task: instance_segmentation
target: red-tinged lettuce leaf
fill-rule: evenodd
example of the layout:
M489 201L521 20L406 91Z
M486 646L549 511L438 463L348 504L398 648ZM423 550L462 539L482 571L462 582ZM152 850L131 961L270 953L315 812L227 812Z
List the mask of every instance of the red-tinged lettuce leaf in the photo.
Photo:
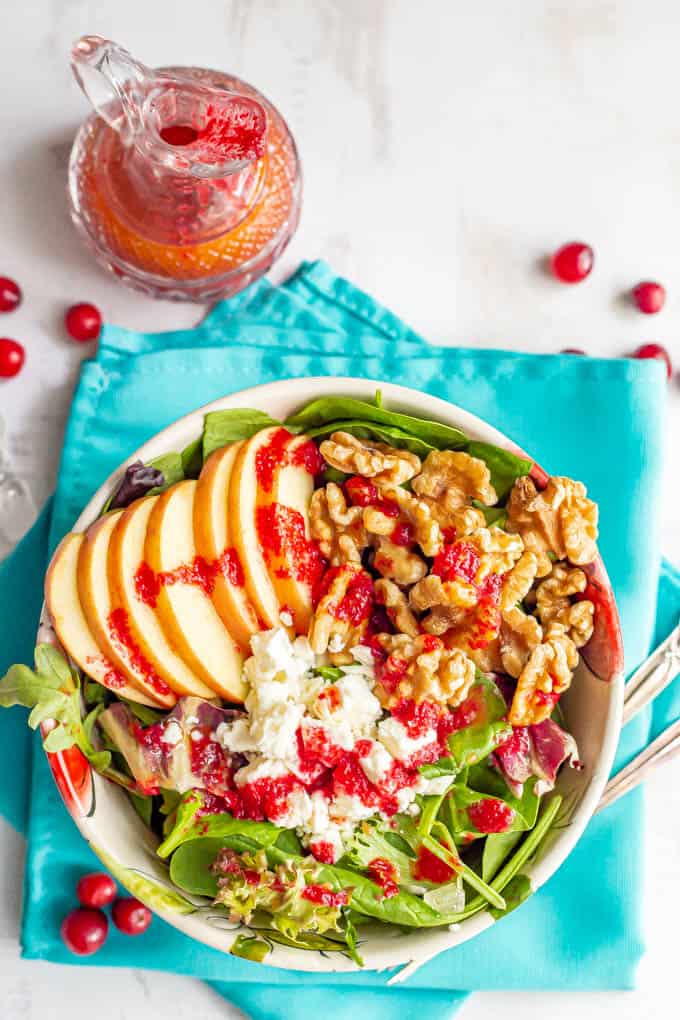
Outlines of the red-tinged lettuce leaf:
M503 775L510 789L515 796L521 796L523 785L532 774L531 743L528 727L515 727L511 736L502 744L497 747L493 758L494 762Z
M205 789L217 796L229 787L231 774L229 757L211 735L220 723L231 721L241 713L235 710L222 709L197 697L185 697L180 700L164 721L143 728L127 706L117 702L109 706L99 717L98 722L108 738L124 757L141 791L147 793L156 792L161 788L174 790L181 793L191 789ZM198 729L202 739L196 740L191 737Z
M106 509L111 510L126 508L134 501L146 495L154 489L162 487L165 483L165 474L157 468L150 465L146 465L141 461L137 461L128 466L118 487L114 493Z
M576 598L591 601L594 606L594 627L592 636L588 642L581 650L581 655L591 670L598 678L609 682L622 673L624 666L624 653L622 633L618 611L610 582L602 561L599 557L593 563L583 568L588 578L585 590Z
M561 765L567 760L573 768L580 768L577 745L575 739L550 718L541 723L528 727L532 748L531 753L532 771L539 779L536 788L537 793L542 794L553 789Z

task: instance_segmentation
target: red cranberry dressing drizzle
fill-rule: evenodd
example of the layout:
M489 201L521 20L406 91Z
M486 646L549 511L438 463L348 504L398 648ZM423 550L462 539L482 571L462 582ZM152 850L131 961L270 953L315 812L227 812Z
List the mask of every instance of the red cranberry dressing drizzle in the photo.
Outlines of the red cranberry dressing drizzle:
M455 875L455 871L448 865L425 847L420 846L417 859L413 867L413 877L419 879L441 884L452 880Z
M373 610L373 581L369 574L364 571L360 571L353 576L347 587L346 593L339 603L335 603L329 606L329 611L336 619L345 620L356 627L370 617ZM328 593L333 583L342 573L345 567L333 567L325 572L314 592L314 598L315 604Z
M160 695L165 696L171 694L170 688L159 675L143 653L132 634L127 613L123 608L116 608L110 614L108 619L109 629L113 642L126 652L135 671L141 674L147 684Z
M445 545L435 558L432 569L432 573L440 577L445 581L457 579L473 584L480 565L480 558L477 550L471 543L460 541L449 545Z
M323 906L335 908L345 906L349 903L350 892L349 888L334 892L329 885L313 884L309 884L302 890L301 897L313 903Z
M486 798L469 806L468 815L471 821L478 831L484 833L497 833L506 832L512 825L514 818L514 810L502 800L494 798Z
M398 876L396 868L390 861L385 858L376 858L369 862L368 870L370 877L382 888L383 898L390 898L398 894L399 890L398 883Z
M201 556L196 556L191 563L180 565L172 570L155 573L146 562L142 562L135 573L134 580L135 592L138 599L154 609L159 595L163 587L179 583L198 587L207 595L211 595L218 577L224 577L233 587L242 587L244 583L244 573L236 550L231 548L225 550L218 559L210 561Z
M282 468L289 465L301 467L311 475L316 476L323 470L324 461L315 443L311 439L295 444L290 443L294 436L284 428L279 428L273 432L266 443L257 450L255 457L255 472L258 483L262 490L268 493L272 491L275 475Z
M270 563L273 556L285 558L289 566L277 568L275 572L280 578L293 577L296 581L314 586L322 575L326 564L315 542L306 537L305 520L298 511L278 503L272 503L256 508L256 529L265 560Z

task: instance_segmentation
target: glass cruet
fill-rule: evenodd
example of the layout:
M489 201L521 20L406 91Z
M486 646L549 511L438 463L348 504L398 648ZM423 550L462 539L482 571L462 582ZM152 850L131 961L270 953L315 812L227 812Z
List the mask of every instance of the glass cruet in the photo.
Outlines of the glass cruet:
M186 300L205 301L235 293L267 271L286 246L296 228L300 214L301 178L296 147L287 125L275 107L251 85L222 72L192 67L147 68L116 43L94 36L79 38L72 49L72 68L77 81L95 110L78 131L72 152L69 173L69 194L73 221L101 263L123 281L153 296Z

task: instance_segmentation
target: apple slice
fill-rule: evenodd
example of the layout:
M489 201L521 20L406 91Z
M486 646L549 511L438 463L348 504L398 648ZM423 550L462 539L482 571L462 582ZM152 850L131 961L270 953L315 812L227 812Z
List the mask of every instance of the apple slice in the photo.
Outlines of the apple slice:
M214 691L203 683L182 659L168 639L153 608L155 601L153 583L145 598L140 597L147 571L154 582L155 577L144 560L144 548L149 518L159 497L151 496L136 501L123 512L112 531L109 547L107 570L113 609L122 608L127 614L130 629L136 644L164 681L177 695L192 695L207 699L214 697Z
M130 700L154 707L161 707L159 702L142 693L128 683L123 675L106 657L97 644L83 612L78 593L77 576L77 566L80 549L84 539L82 534L71 533L66 535L55 552L47 572L45 583L45 601L55 630L60 642L67 653L86 675L103 686Z
M256 510L259 486L271 491L275 465L291 435L285 429L275 427L262 430L242 445L235 458L230 479L228 511L230 533L233 544L244 570L246 591L263 625L268 628L281 626L280 614L282 607L268 571L256 525Z
M239 702L245 697L246 687L242 678L243 655L224 625L213 604L210 595L214 586L216 567L197 555L193 527L196 481L186 480L173 485L160 496L154 506L148 522L144 549L146 562L155 573L164 575L164 582L159 588L156 606L157 615L169 641L198 677L216 693L228 700Z
M237 644L245 651L249 652L251 637L260 629L256 611L247 594L243 567L232 542L229 525L228 498L230 480L236 457L244 444L240 442L215 450L205 462L197 483L194 508L194 531L197 553L209 562L219 564L211 597L218 613Z
M256 528L266 567L280 605L291 613L295 633L306 634L312 617L312 586L320 571L323 561L310 539L309 508L314 486L314 464L321 459L310 439L304 436L290 436L275 463L269 469L264 485L258 484L255 510Z
M123 512L116 511L106 515L90 526L86 533L78 555L77 576L79 598L87 621L97 643L120 672L139 690L164 706L171 707L176 703L176 697L164 679L158 675L154 667L137 644L130 628L128 615L122 607L113 607L107 573L109 547L112 533Z

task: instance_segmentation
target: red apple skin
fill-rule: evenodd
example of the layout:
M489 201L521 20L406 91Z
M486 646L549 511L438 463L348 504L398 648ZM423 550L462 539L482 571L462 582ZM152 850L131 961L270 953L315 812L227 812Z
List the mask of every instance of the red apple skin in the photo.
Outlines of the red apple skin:
M580 651L583 658L594 675L606 682L611 682L624 671L624 653L622 632L618 610L611 584L601 557L599 553L593 563L582 568L588 577L587 587L580 598L592 601L594 606L594 628L592 637ZM529 475L540 491L545 488L550 477L541 466L533 462ZM523 450L513 444L510 451L525 459L532 460Z

